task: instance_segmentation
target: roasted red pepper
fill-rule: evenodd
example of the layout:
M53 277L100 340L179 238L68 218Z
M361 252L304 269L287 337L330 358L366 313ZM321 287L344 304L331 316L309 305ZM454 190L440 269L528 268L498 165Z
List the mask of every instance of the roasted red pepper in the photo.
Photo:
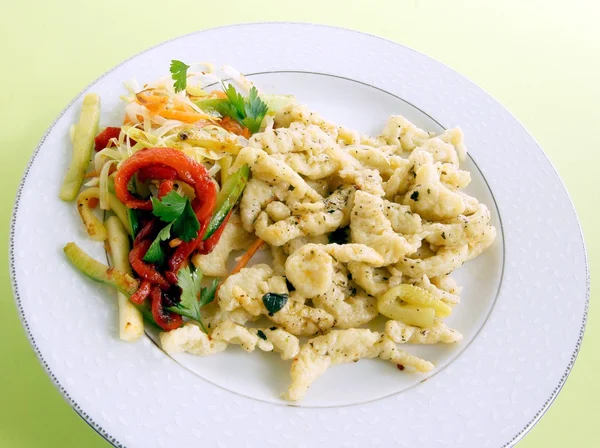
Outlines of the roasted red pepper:
M152 179L165 180L173 180L177 179L177 171L171 168L164 166L157 165L153 165L140 169L137 174L138 178L141 182Z
M192 204L197 217L200 222L210 219L216 202L216 186L204 166L189 158L180 151L172 148L148 148L139 151L125 161L117 172L115 180L115 191L118 198L130 208L152 210L152 204L150 200L144 200L136 198L128 191L127 186L132 176L141 169L152 166L171 167L177 172L177 178L187 183L194 188L196 196Z
M183 320L180 315L164 310L162 302L162 290L158 287L154 287L150 294L152 303L151 304L151 310L155 321L163 330L168 331L181 327L183 324Z
M152 283L147 280L143 280L141 284L138 289L130 298L131 301L137 304L143 303L150 293L152 288Z
M195 250L201 246L203 242L202 237L204 234L209 223L208 219L200 223L201 225L197 238L191 241L182 243L176 248L175 252L169 260L168 264L171 271L177 273L179 269L187 259Z
M202 254L208 254L213 251L213 250L218 243L225 228L233 212L233 208L228 214L219 227L208 239L204 240L198 248L198 252Z
M163 289L167 289L171 286L164 277L158 272L154 266L143 261L144 256L152 243L150 239L144 240L135 245L129 254L129 261L133 269L141 278L150 282L158 286Z
M156 223L156 219L152 218L144 224L138 232L134 241L134 246L138 245L144 240L149 239L153 239L157 230L155 225Z
M101 133L96 136L94 141L95 143L95 150L99 151L109 146L112 138L118 139L121 131L121 127L108 127L101 132Z
M160 185L158 191L158 198L160 199L167 195L169 192L173 191L174 187L174 181L172 180L165 180L160 183Z

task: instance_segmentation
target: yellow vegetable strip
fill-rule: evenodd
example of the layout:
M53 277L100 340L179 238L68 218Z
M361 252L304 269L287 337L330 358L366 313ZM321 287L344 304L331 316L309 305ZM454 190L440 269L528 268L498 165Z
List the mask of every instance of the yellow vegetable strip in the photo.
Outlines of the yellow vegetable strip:
M94 214L88 202L93 199L95 200L99 198L100 189L96 187L93 187L85 190L80 193L77 198L77 208L87 232L90 238L96 241L104 241L107 237L107 233L106 229L102 223Z
M112 262L115 268L121 271L131 275L131 267L129 263L128 256L130 249L129 237L125 229L129 227L122 224L120 219L114 216L110 216L106 222L106 226L108 233L108 241L110 249ZM144 327L142 314L128 298L124 293L117 292L119 315L119 335L122 340L129 341L137 340L144 333Z

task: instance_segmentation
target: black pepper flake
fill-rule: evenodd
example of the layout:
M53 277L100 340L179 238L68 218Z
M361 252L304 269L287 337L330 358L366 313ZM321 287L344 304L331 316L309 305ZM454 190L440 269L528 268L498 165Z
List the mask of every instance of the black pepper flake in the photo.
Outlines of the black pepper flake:
M444 240L446 239L445 231L444 233L443 231L441 235Z
M419 191L415 191L411 194L410 199L416 202L418 201L419 193Z
M428 195L429 194L431 194L431 191L429 187L427 190Z
M267 338L263 331L259 330L258 329L257 334L261 339L266 340L267 340Z
M288 191L294 191L295 189L296 188L292 185L291 184L288 188Z
M277 327L273 326L274 327L270 327L269 330L273 331L277 329Z
M183 131L181 132L180 132L179 136L180 140L184 141L188 139L188 136L187 132Z
M397 368L401 371L403 371L405 369L404 365L400 364L397 364Z

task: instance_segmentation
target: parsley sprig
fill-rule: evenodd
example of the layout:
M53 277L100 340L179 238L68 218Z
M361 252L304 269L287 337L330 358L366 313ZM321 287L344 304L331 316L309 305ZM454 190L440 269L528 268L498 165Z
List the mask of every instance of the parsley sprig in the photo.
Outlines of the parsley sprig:
M149 263L163 264L165 254L161 244L161 242L166 241L174 234L182 240L188 242L197 238L200 227L198 220L191 206L189 199L180 195L176 191L171 191L161 199L151 198L153 208L152 213L162 221L168 223L158 234L146 253L143 260Z
M227 98L222 100L211 101L210 108L217 111L222 116L227 116L232 118L245 127L249 129L251 133L256 133L260 128L262 121L268 110L268 106L258 95L258 91L254 86L250 89L248 97L245 97L237 91L233 85L231 84L222 86ZM187 70L191 67L180 60L172 60L170 70L174 84L175 93L185 90L187 85Z
M194 270L187 266L179 270L178 275L178 286L182 289L180 300L175 306L168 307L167 310L181 315L198 322L205 333L208 333L202 321L201 308L214 300L217 287L219 283L219 279L214 279L209 287L202 287L201 284L203 276L202 272L199 268Z
M249 96L245 99L230 83L224 90L229 103L224 103L223 106L218 108L221 114L233 118L241 124L249 129L251 133L256 133L259 129L262 121L268 110L267 104L263 102L258 95L258 90L254 87L250 88Z
M176 93L182 91L186 89L187 81L187 70L191 67L179 60L171 60L170 71L172 75L172 79L174 80L174 88Z

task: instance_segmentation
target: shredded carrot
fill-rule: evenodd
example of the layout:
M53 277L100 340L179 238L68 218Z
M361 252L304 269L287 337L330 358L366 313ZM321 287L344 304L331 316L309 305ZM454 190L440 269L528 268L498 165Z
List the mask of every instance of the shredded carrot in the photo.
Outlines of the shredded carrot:
M159 114L165 109L165 105L161 103L147 103L149 104L144 104L144 107L153 113L157 113Z
M246 253L242 255L238 262L230 274L233 275L237 273L247 265L250 260L253 256L265 242L259 238L250 246Z
M194 112L185 112L179 111L172 109L165 109L161 111L158 114L165 118L170 119L178 120L183 122L192 124L196 123L204 118L204 116Z
M136 94L136 98L139 103L144 105L151 104L167 104L168 100L168 96L152 93L148 93L148 91L143 91Z
M223 99L227 98L227 96L224 91L214 90L211 92L210 93L211 95L218 99Z
M218 123L218 125L229 132L248 138L251 136L250 131L239 123L230 117L225 115Z
M174 109L176 110L188 112L193 112L197 113L193 107L191 105L176 98L174 100L175 107L174 105Z

